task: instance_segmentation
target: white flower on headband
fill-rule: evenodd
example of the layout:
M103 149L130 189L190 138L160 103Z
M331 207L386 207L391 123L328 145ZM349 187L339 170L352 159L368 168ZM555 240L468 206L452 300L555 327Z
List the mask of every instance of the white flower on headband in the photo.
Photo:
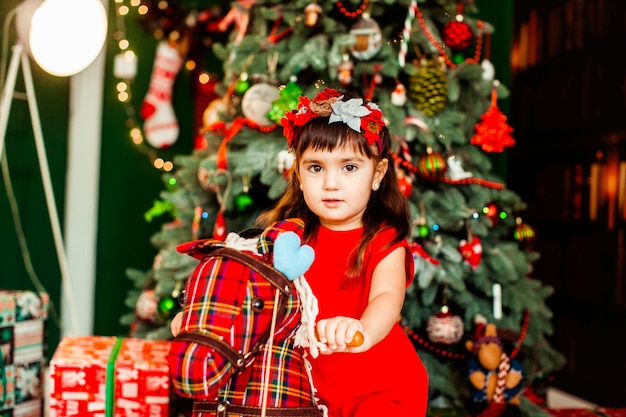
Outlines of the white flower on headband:
M372 111L363 105L363 99L359 98L353 98L347 101L340 101L344 96L340 96L336 102L332 104L333 111L330 116L329 123L342 122L348 125L352 129L357 132L361 132L361 118L370 114Z

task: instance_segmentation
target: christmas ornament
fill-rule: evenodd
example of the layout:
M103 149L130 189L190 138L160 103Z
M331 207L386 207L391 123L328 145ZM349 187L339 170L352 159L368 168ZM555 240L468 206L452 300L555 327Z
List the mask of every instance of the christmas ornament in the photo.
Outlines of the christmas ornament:
M453 50L457 51L467 49L473 41L474 36L470 25L463 21L463 17L460 13L456 15L456 19L446 23L442 31L442 38L445 44Z
M213 239L224 241L227 235L226 230L226 223L223 209L217 213L216 219L213 230Z
M505 352L495 324L489 323L477 326L477 330L484 327L484 333L476 332L475 339L467 342L466 347L473 354L468 364L468 374L474 411L471 415L497 416L502 415L520 415L519 409L514 412L509 410L506 414L502 414L505 409L505 404L510 402L510 406L518 408L519 394L523 387L522 381L523 377L523 371L521 363L509 357ZM490 375L496 377L495 386L491 383L491 389L486 388L490 384L484 384Z
M233 45L239 45L245 36L250 20L250 8L255 4L255 0L237 0L223 19L217 25L218 30L224 32L233 24L235 25L237 32L235 39L233 41Z
M482 79L486 81L493 81L495 76L495 68L493 64L489 59L485 58L481 63L481 67L483 71L482 74Z
M491 203L489 204L483 208L483 212L487 218L491 221L492 225L496 224L499 218L498 215L499 215L499 211L495 203Z
M342 86L346 87L350 85L353 80L353 76L354 64L350 60L348 55L344 53L342 61L337 68L337 75L338 79Z
M443 43L434 36L428 27L425 18L416 3L415 8L415 15L418 23L425 36L434 48L438 50L439 55L444 61L448 68L454 69L462 62L470 64L475 64L479 62L482 48L484 23L480 20L476 21L477 30L475 51L474 56L464 59L463 60L460 54L461 60L455 63L448 55Z
M434 151L429 147L426 154L421 155L416 166L417 174L422 178L431 181L436 181L441 179L445 175L447 168L446 160L439 153Z
M398 173L397 178L398 184L401 192L406 198L410 198L412 194L413 190L412 179L404 174L400 169L396 172Z
M438 313L429 317L426 329L428 337L431 342L449 345L454 344L460 341L463 335L464 326L462 320L459 316L451 314L448 308L445 304Z
M166 148L172 145L177 140L179 133L179 125L171 102L173 84L182 65L182 58L178 49L167 41L161 41L158 45L155 56L148 92L144 99L139 113L144 120L143 128L146 139L150 145L158 149Z
M260 126L270 126L274 124L267 116L269 111L272 109L273 102L280 97L280 93L277 87L266 83L257 83L249 88L245 93L242 99L241 105L244 116Z
M280 90L278 99L272 103L271 110L267 113L267 118L275 123L279 124L285 113L297 108L299 98L303 92L302 90L295 81L295 77L292 77L288 83Z
M160 323L161 321L158 311L159 298L153 289L148 290L144 290L139 296L136 302L135 307L135 315L140 319L152 323Z
M430 233L430 229L426 223L425 224L425 220L418 222L417 226L416 224L416 229L417 237L423 239L428 237Z
M448 86L446 74L440 69L429 63L423 63L417 72L409 77L409 83L408 96L412 101L414 106L428 117L433 117L444 109L448 101Z
M480 239L475 236L467 240L461 240L459 244L459 249L462 256L465 261L469 264L471 268L475 270L478 266L482 257L482 245Z
M234 200L236 211L241 214L242 213L248 212L248 210L254 206L254 202L252 198L249 193L250 184L250 180L249 175L242 176L243 188L242 192L236 196Z
M158 303L158 314L161 319L165 321L172 318L175 314L179 307L177 300L173 296L168 295L161 298Z
M248 73L244 71L240 74L235 83L234 90L235 94L242 95L249 89L250 85Z
M215 88L218 83L217 80L210 78L207 73L202 73L195 77L196 82L193 94L194 96L194 131L196 135L194 138L194 149L205 149L207 146L206 141L202 133L204 124L204 114L209 104L215 100L218 97L215 91Z
M196 206L194 209L192 223L191 228L192 240L196 240L200 238L200 229L202 220L207 217L207 214L201 206Z
M356 38L356 42L349 49L352 56L360 60L368 60L374 57L379 52L382 45L382 34L381 29L377 22L373 19L367 13L363 13L362 18L357 21L351 28L349 33Z
M287 150L280 150L277 155L277 166L278 172L283 174L287 178L293 166L295 159L295 155Z
M411 1L407 10L407 15L405 19L402 33L402 37L398 57L398 63L400 68L404 68L406 64L406 58L408 51L408 46L410 42L411 35L415 18L415 14L417 6L416 0L411 0Z
M225 125L225 121L230 114L232 117L233 109L228 99L224 98L216 98L209 103L203 114L203 131L214 131L218 125L223 128Z
M510 134L514 129L506 123L507 118L499 109L497 105L497 87L500 82L494 81L491 97L491 105L484 114L480 116L480 121L475 127L476 134L471 138L470 143L474 145L479 145L484 152L502 152L504 148L513 146L516 142Z
M447 177L455 181L472 177L472 173L465 171L461 164L461 160L454 155L449 155L447 159Z
M411 252L414 256L418 255L426 260L430 263L435 266L440 265L440 261L433 257L429 255L419 243L413 242L410 246Z
M535 238L535 231L533 227L528 224L523 222L520 218L516 218L516 225L513 233L514 239L522 243L528 243L532 242Z
M321 7L315 2L307 5L304 10L305 18L304 24L308 27L314 27L317 23L323 11Z
M407 99L406 87L401 83L397 83L394 88L390 95L391 99L391 103L399 107L401 107L406 103Z

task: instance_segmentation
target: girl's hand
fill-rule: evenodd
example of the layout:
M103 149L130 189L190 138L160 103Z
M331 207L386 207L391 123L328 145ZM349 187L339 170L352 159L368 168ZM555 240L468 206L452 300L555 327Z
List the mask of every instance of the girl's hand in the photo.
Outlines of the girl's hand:
M326 354L330 354L336 352L360 352L365 350L363 344L353 347L347 345L354 340L357 332L361 332L360 337L364 339L364 329L360 320L348 317L338 316L333 318L320 320L317 324L317 333L319 340L328 346L327 350L322 349L321 353Z
M180 330L182 326L182 311L178 312L172 320L170 325L170 329L173 336L176 337L180 332Z

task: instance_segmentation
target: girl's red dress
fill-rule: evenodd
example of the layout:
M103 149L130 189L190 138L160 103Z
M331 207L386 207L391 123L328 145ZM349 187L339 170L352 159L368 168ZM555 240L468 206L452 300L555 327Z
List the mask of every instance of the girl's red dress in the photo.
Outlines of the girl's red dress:
M360 353L335 353L311 358L313 380L320 402L329 408L329 417L377 417L386 416L421 417L427 414L428 375L411 342L397 322L387 337L366 352ZM347 267L347 261L356 249L363 232L362 228L346 231L333 231L321 226L318 233L310 244L315 249L315 260L305 275L319 303L319 319L341 316L360 318L367 305L372 274L377 264L397 247L405 247L407 264L407 287L413 280L413 260L406 239L389 247L384 246L393 239L394 231L390 229L382 231L371 241L366 254L362 276L346 289L343 274Z

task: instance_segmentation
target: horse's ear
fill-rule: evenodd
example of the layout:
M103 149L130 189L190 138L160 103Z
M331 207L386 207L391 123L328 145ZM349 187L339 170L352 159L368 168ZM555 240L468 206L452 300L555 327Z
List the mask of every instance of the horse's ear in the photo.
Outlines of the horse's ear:
M304 223L301 219L295 218L291 218L285 220L277 221L263 231L260 236L257 245L258 253L265 255L273 253L273 245L276 238L283 232L290 231L295 233L302 239L304 231Z
M202 240L199 240L187 242L180 244L176 247L177 252L181 253L185 253L197 259L202 260L210 252L215 248L224 246L224 242L219 240L211 239L206 239Z
M250 229L246 229L239 233L240 238L249 239L257 237L263 232L263 229L259 228L248 228Z

